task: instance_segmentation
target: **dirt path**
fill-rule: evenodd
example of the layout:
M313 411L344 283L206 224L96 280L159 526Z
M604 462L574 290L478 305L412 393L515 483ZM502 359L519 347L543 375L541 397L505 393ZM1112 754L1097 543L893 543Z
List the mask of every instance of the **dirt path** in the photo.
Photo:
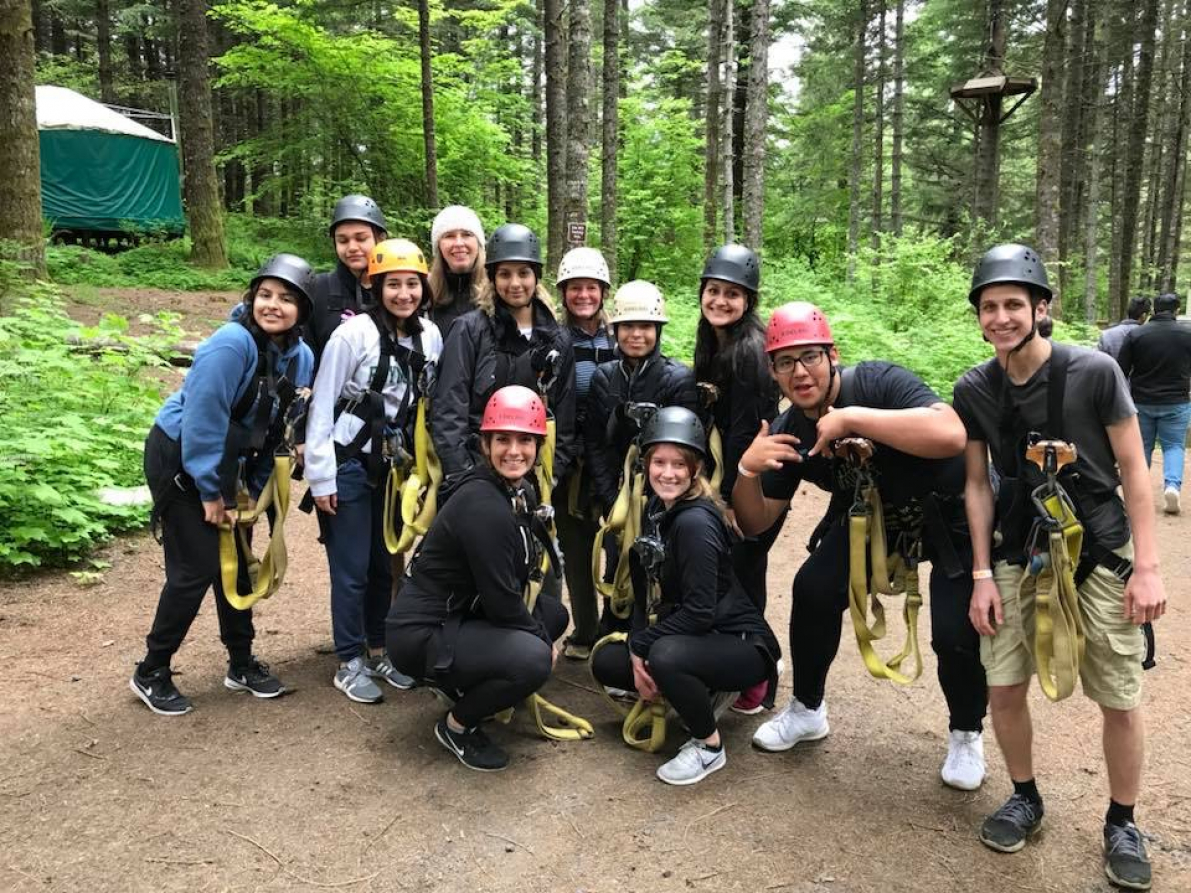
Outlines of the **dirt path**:
M832 736L784 755L761 754L748 744L759 719L729 715L724 724L729 766L695 788L669 788L652 778L660 759L622 746L616 724L582 666L561 662L547 696L597 723L596 740L566 745L540 740L523 715L495 733L516 761L506 773L470 773L440 750L430 731L439 709L426 692L394 693L380 706L354 705L332 688L326 562L309 517L295 512L289 528L291 571L283 592L258 610L257 649L294 692L272 703L230 694L221 684L225 658L209 601L176 661L179 685L196 702L193 714L172 720L151 715L127 689L162 579L161 550L145 535L112 544L102 582L85 588L58 572L0 587L0 890L9 891L467 891L641 891L784 891L790 893L1031 890L1079 893L1109 890L1100 869L1099 840L1106 795L1095 708L1078 696L1056 707L1035 696L1040 783L1048 803L1047 830L1020 855L1007 857L985 850L973 836L979 819L1002 801L1009 784L989 735L990 778L975 795L948 790L938 780L947 724L930 654L924 678L907 690L867 678L848 631L829 684ZM1157 519L1171 610L1159 627L1161 663L1147 678L1149 746L1145 799L1140 808L1161 890L1191 890L1191 780L1188 646L1191 642L1185 582L1191 576L1186 519ZM800 495L770 563L770 621L783 639L789 610L789 584L825 500L813 493ZM674 727L668 753L683 739Z

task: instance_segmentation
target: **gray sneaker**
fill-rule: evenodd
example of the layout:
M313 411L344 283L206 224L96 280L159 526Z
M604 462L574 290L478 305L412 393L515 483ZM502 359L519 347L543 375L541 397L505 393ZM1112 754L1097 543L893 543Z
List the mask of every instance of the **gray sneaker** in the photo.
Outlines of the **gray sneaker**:
M688 785L695 784L726 765L726 752L722 747L718 750L710 750L701 742L693 738L682 746L675 757L658 768L656 775L661 781L673 785Z
M416 683L415 679L402 673L395 668L387 653L377 657L366 657L366 672L370 677L382 679L392 686L400 690L409 690L415 687Z
M383 692L369 676L364 657L358 656L345 664L341 664L334 678L334 685L350 699L360 703L377 703L383 700Z

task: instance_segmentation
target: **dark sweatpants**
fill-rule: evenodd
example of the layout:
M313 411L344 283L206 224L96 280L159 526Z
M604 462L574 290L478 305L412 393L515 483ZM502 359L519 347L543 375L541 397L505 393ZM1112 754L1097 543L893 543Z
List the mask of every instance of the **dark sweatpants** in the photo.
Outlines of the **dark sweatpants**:
M237 611L224 597L220 573L218 528L204 521L204 512L200 496L188 478L175 476L180 470L180 446L155 425L146 440L144 463L146 479L152 493L161 528L165 563L166 581L161 591L152 627L146 639L147 654L141 669L146 672L168 664L181 645L200 608L208 589L213 587L221 638L233 665L246 664L251 657L254 632L251 609ZM185 488L179 486L178 481L185 481Z
M715 733L716 725L712 702L712 692L743 691L765 680L770 671L765 657L756 646L738 636L713 632L701 636L665 635L654 643L647 658L648 668L662 695L683 720L694 737L704 739ZM599 648L592 660L592 674L600 684L629 691L636 690L627 643L615 642Z
M755 537L747 537L731 545L731 557L733 570L753 604L764 615L767 603L767 580L768 554L781 531L788 512L783 512L770 529Z
M425 681L459 697L451 712L459 723L469 728L510 707L516 707L545 684L552 670L552 648L534 633L496 626L481 618L468 618L461 623L454 647L454 657L449 671ZM427 650L433 630L424 626L388 626L387 648L398 670L420 679L426 676ZM539 606L536 612L554 641L561 637L569 622L567 611L555 597L539 596Z
M793 693L807 708L816 709L823 700L827 674L840 646L843 617L848 605L849 538L846 524L835 522L829 529L814 552L807 558L796 575L793 586L793 603L790 620L790 642L793 671ZM932 647L938 657L938 678L948 706L951 730L981 731L987 705L987 689L979 652L979 637L967 616L973 586L969 572L957 579L949 579L936 561L931 564L929 602L932 630Z

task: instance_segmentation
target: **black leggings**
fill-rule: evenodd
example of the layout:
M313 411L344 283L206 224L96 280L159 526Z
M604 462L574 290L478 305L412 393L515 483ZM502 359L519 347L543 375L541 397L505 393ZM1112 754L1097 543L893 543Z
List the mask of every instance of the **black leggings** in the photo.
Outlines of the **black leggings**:
M763 616L767 605L767 580L768 554L781 531L788 512L783 512L770 528L756 537L748 537L732 544L731 555L733 570L752 602Z
M517 706L542 687L550 676L552 665L552 648L534 633L496 626L484 619L468 618L460 626L454 646L454 657L449 671L427 681L459 696L451 712L459 723L469 728L508 708ZM399 669L416 677L423 675L431 632L427 627L390 627L387 634L388 651ZM542 620L553 641L559 639L569 623L567 612L557 599L540 597L535 614Z
M790 620L790 639L794 694L807 708L816 709L823 700L827 675L840 645L843 612L848 608L849 539L847 525L836 521L798 571L793 584L793 603ZM987 705L987 689L979 652L979 637L967 616L973 586L968 572L958 579L949 579L936 561L931 564L929 605L932 629L932 647L938 658L938 679L948 705L951 730L981 731ZM964 562L965 571L970 570L970 560Z
M181 468L179 443L171 440L159 427L153 426L145 444L144 468L161 527L166 579L160 594L152 627L146 639L147 653L141 669L146 672L169 664L197 615L208 590L213 588L221 638L233 665L243 665L250 661L254 632L251 609L239 610L231 606L224 595L221 581L218 528L204 521L204 509L199 495L188 478L178 477L186 483L185 490L174 480ZM240 586L244 586L244 563L240 562Z
M765 680L769 674L769 665L760 649L738 636L713 632L701 636L668 635L657 640L651 648L647 660L648 668L662 695L681 717L694 737L704 740L716 731L711 694L715 692L743 691ZM592 659L592 672L599 684L631 691L635 688L627 643L615 642L601 648Z

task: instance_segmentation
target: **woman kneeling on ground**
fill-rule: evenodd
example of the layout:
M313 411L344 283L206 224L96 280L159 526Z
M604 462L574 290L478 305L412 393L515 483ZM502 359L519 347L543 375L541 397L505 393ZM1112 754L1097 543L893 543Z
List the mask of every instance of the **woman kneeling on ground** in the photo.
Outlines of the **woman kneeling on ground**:
M384 536L385 491L391 464L414 454L417 407L427 369L438 361L443 341L437 327L422 315L431 300L424 254L415 244L402 238L380 242L371 252L368 274L379 303L336 328L328 339L315 384L307 435L307 478L317 507L330 570L333 639L339 663L333 684L351 700L365 704L382 701L381 680L402 691L413 687L415 681L397 671L385 653L385 618L390 607L393 575Z
M592 674L603 685L632 691L648 702L664 697L693 735L675 757L657 769L658 779L673 785L692 785L727 764L712 697L718 692L738 692L767 681L773 692L780 649L774 634L733 573L729 530L723 505L701 473L706 459L704 429L694 413L682 407L666 407L655 413L641 436L648 482L654 494L646 506L645 537L662 546L656 575L659 602L653 606L638 595L628 641L599 647L592 659Z
M155 714L180 715L191 711L191 703L172 683L171 661L197 615L208 588L214 587L221 639L230 654L225 687L269 699L285 692L281 682L251 654L254 635L251 607L239 611L226 599L221 581L220 526L227 523L241 486L256 500L272 473L274 452L281 444L282 422L299 389L310 388L314 357L299 336L300 326L310 315L313 272L304 259L286 253L269 258L252 281L234 321L224 324L196 350L193 365L179 390L166 399L145 442L144 469L154 502L154 521L160 524L166 578L146 642L147 652L129 681L133 691Z
M531 481L546 431L546 409L537 394L523 386L506 386L490 397L480 427L480 449L484 462L447 481L437 515L410 566L387 620L388 649L398 669L443 691L455 704L435 725L436 739L468 768L496 772L508 766L508 756L481 729L481 722L526 700L547 681L559 652L555 644L570 620L559 599L540 593L532 614L524 601L532 570L541 562L533 524L537 503Z

